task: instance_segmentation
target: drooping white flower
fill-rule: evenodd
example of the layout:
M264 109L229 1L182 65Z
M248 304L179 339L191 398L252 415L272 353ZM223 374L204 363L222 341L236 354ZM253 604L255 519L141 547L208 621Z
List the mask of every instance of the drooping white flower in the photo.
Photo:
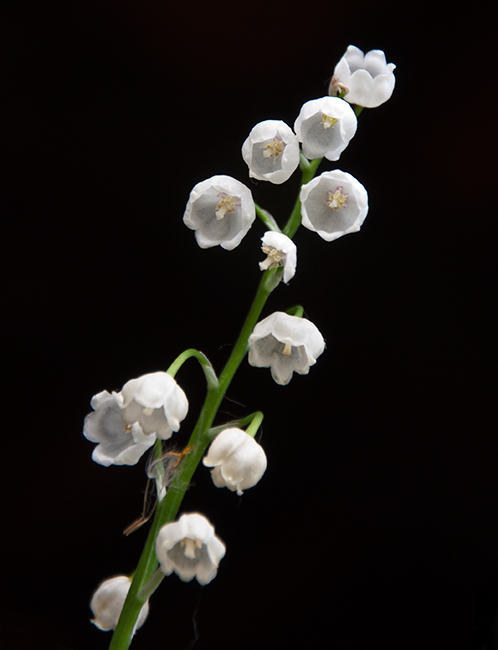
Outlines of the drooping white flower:
M272 376L276 383L284 386L290 382L293 372L301 374L308 374L310 366L315 364L317 357L321 355L325 347L324 339L316 326L307 319L294 316L281 312L276 312L257 324L249 338L249 351L248 360L251 365L257 367L270 367Z
M195 513L182 515L178 521L164 525L159 532L156 539L156 553L161 571L166 575L170 575L174 571L182 581L190 581L195 577L201 585L207 584L216 576L219 563L225 554L225 545L215 535L214 528L204 516Z
M246 186L230 176L222 175L217 175L195 185L191 192L183 218L184 223L194 231L197 242L201 248L208 248L218 245L227 250L231 250L238 246L248 231L255 219L255 207L251 192Z
M302 225L311 230L317 232L325 241L332 241L342 236L359 230L368 212L368 196L365 187L351 175L338 169L329 172L325 172L302 187L300 195L302 218Z
M249 168L249 176L257 179L269 181L275 184L281 184L287 180L299 165L300 159L298 138L287 124L279 120L267 120L257 124L252 130L242 146L242 155Z
M283 279L285 283L289 282L295 274L296 270L297 256L297 248L293 241L287 236L282 233L271 231L267 231L262 238L262 250L267 256L266 260L259 263L260 269L265 270L274 268L283 267Z
M344 99L350 103L369 108L376 107L387 101L392 95L395 84L395 77L393 72L396 66L392 63L387 64L385 55L382 50L372 50L365 54L357 47L350 45L343 56L335 67L328 94L336 94L339 90L346 91Z
M121 393L122 397L123 419L130 424L139 423L143 431L147 435L155 434L159 439L166 440L170 438L173 432L179 431L181 421L186 417L188 410L188 401L184 392L172 376L164 372L156 372L147 374L127 382L123 387Z
M87 439L97 444L92 454L92 459L96 462L107 467L111 465L135 465L142 455L155 443L156 435L145 435L138 422L131 423L125 419L122 407L123 400L121 394L111 393L103 391L92 398L91 405L94 411L85 417L83 433Z
M103 391L92 398L91 405L94 411L85 417L83 433L86 438L98 445L91 454L94 461L105 466L116 465L132 465L137 463L140 458L154 443L157 437L165 440L171 437L172 433L180 428L180 423L185 417L188 411L188 402L184 392L170 375L164 372L156 372L128 381L119 393Z
M212 467L211 474L213 482L216 487L226 487L232 491L237 491L238 496L242 495L243 490L250 488L257 484L265 472L267 465L267 460L264 450L254 439L243 430L236 428L229 428L224 430L214 439L209 448L208 453L202 463L207 467Z
M99 628L104 631L115 630L127 595L131 585L131 579L126 576L118 576L106 580L102 582L94 593L91 600L90 607L95 618L90 621ZM139 614L134 631L142 626L149 612L149 602L147 601L143 606Z
M317 159L325 156L329 160L334 161L338 160L342 152L355 134L357 127L357 118L351 106L342 99L335 97L324 97L306 102L302 107L294 126L295 131L302 145L304 155L309 159Z

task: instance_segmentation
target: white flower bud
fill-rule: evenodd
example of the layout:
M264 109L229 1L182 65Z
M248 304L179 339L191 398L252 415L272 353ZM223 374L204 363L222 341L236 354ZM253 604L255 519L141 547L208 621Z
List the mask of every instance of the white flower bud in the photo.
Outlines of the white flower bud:
M106 580L102 582L94 593L91 600L90 607L95 618L90 621L103 631L115 630L126 598L132 582L128 576L118 576ZM142 626L146 619L149 611L149 605L148 600L143 606L139 614L134 631Z
M316 159L324 156L329 160L334 161L338 160L342 152L355 134L357 127L357 118L351 106L343 100L335 97L324 97L319 99L308 101L302 107L294 126L297 135L302 145L304 155L309 159Z
M213 481L216 487L226 487L232 491L237 491L238 496L242 495L243 490L250 488L257 484L265 472L267 465L267 460L263 449L254 439L241 429L235 428L224 429L214 440L209 447L208 453L202 463L207 467L212 467L211 473Z
M177 522L168 523L161 528L156 539L156 554L161 570L166 576L174 572L179 576L182 581L190 581L195 577L202 586L208 583L216 576L219 563L225 554L225 545L217 538L213 527L206 518L199 514L183 514Z
M242 155L249 168L249 176L257 179L269 181L275 184L281 184L287 180L299 165L300 160L299 143L297 137L289 126L281 120L267 120L257 124L252 130L242 146Z
M265 270L274 268L283 267L283 279L286 284L294 277L296 271L297 255L297 248L293 241L287 236L282 233L271 231L267 231L262 238L262 250L267 256L266 260L259 263L260 269Z
M368 212L368 196L364 186L351 175L338 169L322 174L302 187L300 195L303 226L317 233L326 241L332 241L342 236L359 230Z
M395 84L395 78L393 71L396 66L392 63L387 64L384 52L380 50L372 50L365 54L357 47L350 45L343 56L335 67L329 94L335 94L339 90L346 92L344 99L350 103L369 108L376 107L387 101L392 95Z
M283 385L289 384L294 371L300 374L308 374L310 366L315 364L317 357L321 355L325 347L324 339L316 326L307 319L294 316L281 312L276 312L257 324L249 339L249 351L248 360L251 365L257 367L270 367L272 376L276 383Z
M197 242L201 248L209 248L218 245L227 250L231 250L238 246L248 231L255 219L255 207L251 192L247 187L232 177L223 175L217 175L195 185L191 192L183 218L185 225L194 231Z

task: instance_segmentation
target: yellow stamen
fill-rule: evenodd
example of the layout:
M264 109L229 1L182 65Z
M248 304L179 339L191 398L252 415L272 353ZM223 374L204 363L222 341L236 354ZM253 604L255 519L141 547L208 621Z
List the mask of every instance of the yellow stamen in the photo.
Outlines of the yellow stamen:
M195 559L195 553L196 549L202 547L202 542L198 539L183 538L180 542L180 544L184 549L184 553L187 558L191 559Z
M276 138L270 142L263 146L263 154L264 158L273 157L277 158L281 156L284 150L285 146L283 142Z
M218 202L216 206L216 220L222 220L227 213L232 213L237 205L237 198L229 195L224 195Z
M289 343L285 344L283 351L283 354L287 356L291 355L292 351L292 347Z
M282 265L282 261L284 257L284 254L276 248L263 245L261 250L267 255L267 259L262 263L264 265L264 269L272 269L280 267Z
M345 206L347 198L347 195L342 194L338 187L334 193L330 192L326 203L331 209L337 210L340 208L346 207Z
M327 129L335 126L335 125L338 121L338 119L334 117L324 114L322 116L322 124L324 129Z

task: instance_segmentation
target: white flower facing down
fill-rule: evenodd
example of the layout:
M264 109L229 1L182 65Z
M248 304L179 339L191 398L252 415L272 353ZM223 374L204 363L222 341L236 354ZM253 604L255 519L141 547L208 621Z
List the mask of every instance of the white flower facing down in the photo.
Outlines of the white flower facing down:
M243 238L247 233L255 219L255 207L251 192L246 186L230 176L218 175L196 184L191 192L183 218L184 223L191 229L195 231L196 240L201 248L209 248L218 245L227 250L231 250L238 246Z
M90 607L95 618L90 621L99 628L104 631L115 630L127 595L131 584L130 578L126 576L118 576L106 580L102 582L94 593L91 600ZM140 611L134 631L142 626L149 612L149 604L147 600Z
M315 364L317 357L321 355L325 347L324 339L316 326L307 319L294 316L281 312L276 312L257 324L249 339L249 351L248 360L251 365L257 367L270 367L272 376L276 383L283 385L289 384L294 371L300 374L308 374L310 366Z
M211 474L214 485L219 488L226 487L232 491L237 491L238 496L242 495L243 490L250 488L257 484L265 472L267 465L266 455L262 447L249 435L243 430L236 428L229 428L224 430L214 439L209 448L208 453L203 460L204 466L213 468Z
M188 411L188 402L184 392L170 375L164 372L155 372L127 382L120 393L110 393L103 391L92 398L91 405L94 411L85 417L83 433L87 439L98 444L92 454L92 459L103 466L118 465L135 465L140 458L154 443L156 438L167 439L180 428L180 423L185 417Z
M94 411L85 417L83 433L88 440L97 444L92 454L92 459L103 466L118 465L135 465L143 454L155 443L156 435L145 435L138 422L131 424L124 419L121 394L111 393L103 391L92 398L91 405Z
M166 440L170 438L174 432L179 430L181 421L185 418L188 412L188 401L184 392L179 386L173 377L165 372L154 372L129 381L123 386L122 391L124 419L131 424L138 422L146 435L155 434L159 439Z
M308 101L302 107L294 126L295 131L302 145L304 155L309 159L317 159L325 156L329 160L334 161L338 160L340 156L356 132L357 126L357 118L351 106L343 100L336 97L324 97L319 99Z
M185 582L190 581L195 577L200 584L204 585L212 581L216 575L218 566L226 551L225 546L215 535L214 528L205 517L199 514L183 514L177 522L168 523L161 528L156 539L156 554L161 570L166 576L174 572Z
M249 168L249 176L257 179L269 181L275 184L281 184L287 180L299 165L300 160L299 143L297 137L289 126L281 120L267 120L257 124L252 130L242 146L242 155Z
M271 231L267 231L262 238L262 250L267 256L266 260L259 263L260 269L264 270L283 267L283 279L286 284L294 277L296 271L297 255L297 247L291 239L282 233Z
M369 108L377 107L388 100L392 95L395 84L395 77L393 72L396 66L392 63L387 64L384 52L380 50L372 50L365 54L357 47L350 45L343 56L335 67L330 87L329 94L336 94L337 90L347 90L344 99L350 103Z
M302 225L319 234L325 241L332 241L342 236L359 230L368 212L368 196L364 186L351 175L338 169L322 174L302 187L300 195L302 218Z

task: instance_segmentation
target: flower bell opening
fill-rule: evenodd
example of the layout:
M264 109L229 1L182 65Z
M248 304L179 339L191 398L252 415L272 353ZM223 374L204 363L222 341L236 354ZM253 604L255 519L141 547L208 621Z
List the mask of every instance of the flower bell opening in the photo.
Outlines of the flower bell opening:
M242 155L249 169L250 177L271 182L277 184L287 181L299 165L300 159L299 142L296 135L288 125L280 120L265 120L254 127L242 145Z
M270 269L275 269L283 267L283 279L286 284L294 275L296 270L297 256L297 250L296 246L291 239L282 233L268 231L262 238L262 251L267 257L264 261L259 263L260 270L263 271Z
M310 160L325 157L329 160L338 160L340 156L356 132L357 124L357 118L350 105L342 99L335 97L322 97L305 103L301 108L299 115L295 122L294 127L298 138L302 145L303 154Z

